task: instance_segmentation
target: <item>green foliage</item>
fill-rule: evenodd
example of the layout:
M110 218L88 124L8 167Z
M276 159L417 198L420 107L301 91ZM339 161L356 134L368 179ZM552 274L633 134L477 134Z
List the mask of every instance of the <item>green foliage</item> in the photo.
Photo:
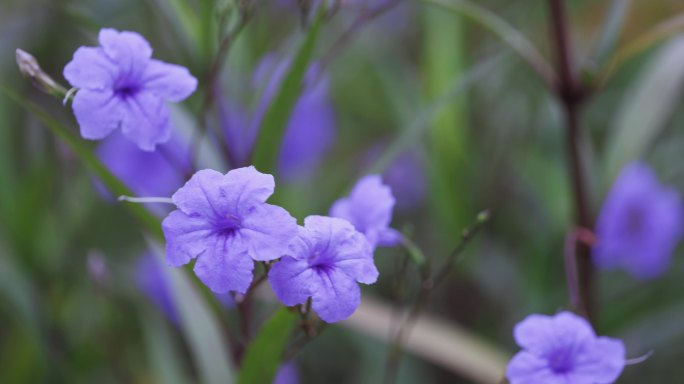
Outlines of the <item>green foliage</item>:
M314 50L325 16L325 7L320 7L313 22L291 62L287 72L280 84L263 118L254 150L253 159L253 165L262 172L274 173L282 141L289 118L301 91L303 80L312 58Z
M271 383L281 363L285 347L295 324L298 318L297 314L286 308L281 308L264 324L256 337L247 348L237 380L237 384L252 384Z

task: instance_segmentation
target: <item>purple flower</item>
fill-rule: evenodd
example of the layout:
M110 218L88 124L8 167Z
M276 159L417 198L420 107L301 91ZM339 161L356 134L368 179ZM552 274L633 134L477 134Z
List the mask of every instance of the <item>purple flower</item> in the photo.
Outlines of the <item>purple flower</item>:
M82 136L87 139L102 139L120 127L123 135L143 150L152 151L157 144L165 142L170 138L169 112L165 101L178 102L193 94L198 82L184 67L159 61L151 58L152 50L147 41L135 32L119 32L113 29L102 29L99 34L100 47L80 47L75 53L71 62L65 66L64 75L71 85L80 88L73 100L73 110L80 127Z
M164 266L157 260L153 254L145 253L138 261L135 267L135 274L137 286L160 311L174 324L178 324L179 317L168 286L168 283L162 269Z
M517 353L508 364L506 375L511 384L596 384L613 383L621 373L625 365L625 349L623 341L606 337L597 337L589 323L584 319L569 312L562 312L554 316L532 314L514 327L514 335L516 342L523 350Z
M391 189L396 198L397 205L397 209L405 211L415 208L421 204L425 198L427 182L421 159L415 151L407 151L400 155L387 169L383 174L383 179Z
M269 273L269 280L276 295L284 305L291 306L304 303L311 297L313 310L326 322L336 322L347 318L354 312L360 303L360 289L357 283L372 284L377 280L378 272L374 264L372 251L368 242L362 234L355 230L351 224L342 219L320 216L310 216L305 219L305 227L300 227L298 238L290 244L289 248L280 261L274 264Z
M300 382L299 377L299 373L297 367L294 363L290 362L281 365L277 372L275 378L274 376L273 384L297 384Z
M135 268L135 275L137 286L158 309L174 324L178 324L179 318L175 303L173 299L172 292L162 268L167 268L167 266L162 264L152 253L145 253L137 262ZM226 308L230 308L234 306L234 302L229 294L215 294L216 299Z
M593 258L597 266L605 269L624 268L636 278L641 279L654 278L664 273L670 263L672 252L683 235L683 209L680 196L675 190L661 185L653 171L644 163L632 163L625 167L615 182L604 203L596 225L597 243L593 251Z
M366 236L373 249L377 246L393 246L399 244L401 240L401 233L389 227L392 217L392 212L395 202L391 189L382 183L380 175L368 175L359 180L348 197L337 200L330 209L330 216L346 219L353 224L355 228Z
M153 152L143 151L118 133L114 133L104 140L97 148L97 155L101 162L137 196L169 196L184 183L184 172L190 168L190 159L180 142L172 137L169 141L159 146L157 151Z
M307 71L302 92L293 109L284 134L278 165L279 174L285 179L292 180L308 176L313 173L323 157L328 151L334 140L336 124L334 110L328 95L329 80L325 74L321 74L315 63ZM228 145L237 164L245 164L249 162L249 155L255 143L264 115L272 101L290 65L290 59L279 59L274 55L267 55L259 64L253 76L252 88L262 90L257 107L250 115L234 103L223 103L220 110L221 123L226 134Z
M274 193L274 178L270 175L262 174L252 166L230 170L226 175L212 170L202 170L195 173L189 181L171 197L178 209L170 213L163 222L162 226L166 240L166 257L169 264L176 267L182 266L197 257L194 270L199 279L214 292L223 293L230 291L245 293L253 278L254 261L265 261L277 259L287 252L287 245L297 234L297 222L284 208L264 203Z

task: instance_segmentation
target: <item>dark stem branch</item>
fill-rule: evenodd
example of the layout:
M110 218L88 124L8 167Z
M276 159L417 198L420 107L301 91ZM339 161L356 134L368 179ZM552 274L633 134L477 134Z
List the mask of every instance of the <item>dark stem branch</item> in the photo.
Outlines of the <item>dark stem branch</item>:
M558 74L558 83L555 90L557 97L562 105L566 123L567 146L569 171L575 208L575 222L578 227L588 228L592 227L586 191L586 185L582 161L580 127L580 111L582 104L589 95L589 91L579 82L576 70L574 66L570 43L568 19L564 0L549 0L551 23L551 35L557 58ZM590 249L584 244L579 244L576 251L579 292L583 314L588 320L593 321L596 309L594 304L593 291L593 269L590 258Z
M448 256L446 261L442 267L433 277L431 271L431 266L429 260L421 269L421 281L420 292L418 297L405 319L401 324L395 334L392 341L386 362L384 382L387 384L395 383L398 371L400 359L403 353L403 345L407 336L409 335L419 316L426 306L432 294L436 288L442 284L453 270L461 255L471 241L490 217L488 211L484 211L478 215L476 223L462 232L460 242Z

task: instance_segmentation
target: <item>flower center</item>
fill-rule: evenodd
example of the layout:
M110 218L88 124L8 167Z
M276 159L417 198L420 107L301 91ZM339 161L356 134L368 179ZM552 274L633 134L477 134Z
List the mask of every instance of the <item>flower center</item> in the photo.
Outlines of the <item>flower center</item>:
M571 371L573 367L573 356L571 352L564 349L559 350L555 351L548 357L549 366L552 371L557 374L563 374L567 373Z
M635 208L631 208L628 212L626 221L625 226L626 224L626 231L630 234L636 234L640 232L643 228L645 219L643 211L639 209Z
M227 215L218 225L218 230L221 235L230 237L234 235L236 231L241 228L241 223L239 218L233 215Z
M133 83L125 79L118 81L114 88L114 91L116 95L124 99L130 97L135 96L141 88L137 84L133 84Z

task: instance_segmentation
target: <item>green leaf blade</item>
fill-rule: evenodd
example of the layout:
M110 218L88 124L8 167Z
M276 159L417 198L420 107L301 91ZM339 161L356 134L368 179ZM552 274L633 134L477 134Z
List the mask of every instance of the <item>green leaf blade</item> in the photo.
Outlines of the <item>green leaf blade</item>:
M289 68L263 118L257 139L252 162L254 166L262 172L273 173L275 169L283 137L291 114L300 94L303 80L313 56L313 52L325 17L324 7L320 7L313 23L298 50Z
M247 349L237 381L238 384L258 384L271 383L278 370L285 347L294 326L297 320L297 315L288 309L283 307L270 319L264 325L254 340Z

